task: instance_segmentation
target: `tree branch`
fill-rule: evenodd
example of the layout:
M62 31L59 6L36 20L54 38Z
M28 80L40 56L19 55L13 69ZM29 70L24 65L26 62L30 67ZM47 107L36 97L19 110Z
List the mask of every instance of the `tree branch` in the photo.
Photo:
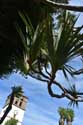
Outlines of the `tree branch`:
M83 102L83 97L80 95L83 95L83 93L77 93L77 98L74 97L71 92L70 92L59 83L55 81L52 80L54 79L50 80L50 82L48 84L48 90L49 94L53 97L60 98L64 98L65 97L70 100L72 101L79 102ZM57 85L57 86L64 92L60 95L53 93L52 86L53 83ZM79 95L81 96L78 96Z
M61 98L65 97L65 94L63 92L61 95L53 93L52 89L52 85L55 78L55 74L54 76L53 74L49 82L48 83L48 91L49 93L52 97Z
M46 79L44 79L42 78L42 79L32 75L33 74L29 74L31 77L36 79L47 83L48 91L51 97L60 98L64 98L65 97L70 100L76 102L83 102L83 96L82 98L83 93L79 92L81 93L77 92L77 96L75 98L70 91L63 86L61 86L63 85L54 80L55 79L55 75L51 75L50 77L46 76L41 70L40 63L38 63L38 66L39 72L35 72L38 74L38 73L43 77ZM53 84L59 87L62 91L62 93L61 94L57 94L53 92L52 87ZM36 71L33 69L32 69L32 70Z
M48 71L46 65L44 67L47 74L51 77L51 75Z
M44 79L34 76L33 75L29 73L29 76L37 80L44 82L48 82L48 80Z
M42 72L41 69L40 62L38 60L38 66L39 72L44 78L49 79L49 77Z
M54 2L50 0L42 0L41 2L51 7L60 8L66 10L75 11L79 12L83 12L83 6L75 6L64 4Z
M74 72L73 71L73 75L78 75L83 74L83 69L80 69Z

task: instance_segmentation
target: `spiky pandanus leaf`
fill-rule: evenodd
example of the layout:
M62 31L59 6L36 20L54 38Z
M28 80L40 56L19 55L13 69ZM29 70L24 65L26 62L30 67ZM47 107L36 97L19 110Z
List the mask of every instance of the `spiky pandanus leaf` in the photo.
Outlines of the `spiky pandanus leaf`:
M18 11L19 15L21 18L24 24L28 31L27 31L29 34L32 40L34 33L34 28L28 15L28 13L24 12L20 12L19 10L19 13Z
M78 97L79 90L78 92L74 83L73 85L72 85L69 87L68 91L76 100ZM70 106L74 105L72 106L76 105L78 108L78 101L73 101L72 99L69 103Z
M27 13L25 12L23 13L19 12L19 14L25 26L27 31L26 30L26 34L23 34L23 32L21 28L20 29L19 25L16 25L17 30L21 38L23 44L25 48L26 52L30 59L31 64L32 63L36 60L38 55L41 48L42 42L45 42L43 41L44 33L45 25L45 21L43 21L37 25L36 29L34 31L34 29L30 20ZM28 34L27 36L25 35Z
M54 75L56 73L56 69L55 62L56 64L55 60L54 56L55 58L55 51L54 44L54 40L53 36L54 38L53 34L53 30L52 17L49 15L48 15L45 21L45 28L46 26L45 31L46 37L45 35L46 39L45 38L46 42L45 40L46 44L46 48L47 46L46 50L46 54L48 58L48 62L50 63L52 71L52 75Z
M62 23L60 29L58 33L58 35L56 39L55 46L55 57L54 57L56 61L55 65L57 68L58 71L59 69L63 71L63 72L66 77L66 72L67 72L71 73L69 74L72 75L72 73L74 70L74 68L69 65L69 61L70 61L75 58L79 56L81 56L81 54L83 47L83 41L81 41L79 40L79 36L80 32L83 27L83 26L82 26L74 31L75 24L77 20L76 18L73 22L72 20L72 24L70 23L69 25L69 15L68 15L69 13L65 15L65 22Z
M19 27L18 29L19 29L18 31L21 37L22 37L22 41L26 50L27 55L30 63L32 64L35 60L36 61L39 55L40 50L42 50L46 51L48 59L51 65L53 72L56 73L56 71L61 70L62 70L66 78L67 78L67 71L72 77L73 75L73 71L75 71L75 69L71 66L69 65L69 61L70 61L75 58L81 55L82 53L83 46L83 42L79 40L79 36L80 32L83 27L83 26L82 26L74 31L75 24L77 20L77 18L72 19L72 22L71 20L71 16L69 12L65 12L64 17L64 19L65 21L61 23L61 25L58 34L56 38L54 38L52 20L50 16L48 14L47 18L38 25L35 31L34 31L32 26L27 14L24 15L20 13L20 15L24 23L27 28L28 32L29 35L30 33L30 40L28 36L27 37L28 41L28 45L27 44L25 36L24 36L22 31ZM46 44L46 48L45 49L44 44ZM28 47L29 43L30 43L30 47ZM29 21L27 21L28 19ZM43 44L43 48L42 46Z
M39 53L41 50L42 46L44 42L43 40L44 36L45 26L45 22L44 21L38 25L34 33L34 35L32 41L31 54L31 61L34 62L37 58L40 53Z

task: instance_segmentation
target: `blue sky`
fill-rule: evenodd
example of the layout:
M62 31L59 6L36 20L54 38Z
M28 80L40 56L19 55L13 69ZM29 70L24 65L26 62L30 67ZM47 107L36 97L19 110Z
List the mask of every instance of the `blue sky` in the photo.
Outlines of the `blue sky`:
M68 100L66 99L54 99L48 95L46 83L41 82L36 80L29 77L26 79L19 74L13 73L8 78L1 80L0 81L0 110L1 110L5 102L7 96L11 91L11 86L16 85L22 85L26 96L29 98L27 105L25 114L23 122L23 125L42 125L58 125L59 116L57 112L58 108L58 107L62 106L67 108L68 106ZM74 107L75 114L75 118L73 124L74 125L83 125L83 103L80 103L78 109ZM83 90L83 77L82 75L78 78L80 79L71 79L70 83L76 83L77 86L79 90ZM60 73L58 73L57 76L57 80L62 83L66 85L68 85L66 80L64 79L62 74ZM78 5L83 5L83 0L71 0L71 3L69 4ZM77 24L81 25L82 23L83 18L83 14L82 13L79 19ZM75 65L78 69L79 67L78 63L73 62L74 66ZM80 66L83 66L81 63Z

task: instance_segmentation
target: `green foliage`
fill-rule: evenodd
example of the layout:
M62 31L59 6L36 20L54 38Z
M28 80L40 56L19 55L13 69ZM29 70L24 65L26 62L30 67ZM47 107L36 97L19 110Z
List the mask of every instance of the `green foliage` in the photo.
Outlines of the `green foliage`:
M66 117L66 109L61 107L59 107L58 112L59 113L61 117L65 119Z
M55 65L57 68L58 71L59 69L63 71L65 77L67 78L67 76L66 72L68 72L72 77L72 73L74 70L74 68L69 65L68 62L77 57L81 55L82 45L83 47L83 42L79 41L79 34L81 30L83 27L81 27L74 32L75 22L76 24L77 19L76 19L71 22L71 20L69 19L72 19L68 17L70 17L70 13L66 12L64 15L64 19L65 21L61 23L58 34L55 44L55 57L56 63Z
M78 92L74 83L71 87L70 85L70 89L69 87L68 91L76 100L78 97L79 90ZM75 106L75 104L78 108L78 101L73 101L72 99L69 103L70 106L73 106L71 105Z
M75 21L74 20L78 19L76 15L74 15L76 14L72 12L71 14L71 12L62 10L57 16L56 18L57 20L56 29L60 28L61 24L66 21L66 18L64 18L67 13L68 13L68 19L70 24L68 25L73 25L71 24Z
M74 120L74 111L73 110L68 108L66 112L66 117L67 121L70 116L71 122Z
M12 92L14 95L15 96L20 97L23 93L22 87L20 86L15 86L13 87L12 88Z
M32 23L28 15L25 11L22 12L18 12L19 15L24 27L22 27L18 24L20 23L16 23L16 29L20 38L20 44L22 45L23 49L19 51L22 53L18 53L17 56L14 56L13 54L14 64L14 68L18 71L19 69L21 73L25 75L32 75L40 80L48 82L48 91L52 97L55 97L62 98L66 96L67 98L76 102L77 104L78 95L77 97L77 91L74 92L74 88L72 91L67 91L65 87L62 86L55 81L54 80L56 75L56 74L59 70L63 72L64 76L68 79L69 73L73 78L74 74L74 72L78 69L75 69L74 65L72 66L70 62L72 60L82 56L83 54L83 42L82 38L81 41L79 36L80 36L83 26L81 26L77 28L75 28L75 26L77 19L78 18L71 14L67 11L64 11L59 19L60 21L60 25L58 29L56 34L53 24L52 16L48 13L47 13L45 19L44 17L40 23L34 28ZM52 87L53 81L55 84L55 85L59 87L62 91L63 92L62 95L54 94L51 89L52 89L51 85ZM49 72L46 66L49 64L50 66L50 70ZM46 74L43 73L44 69L46 73Z
M21 44L23 44L24 50L24 58L27 58L21 62L23 63L20 63L20 59L19 62L20 70L25 73L25 68L26 70L26 74L30 73L34 74L34 77L39 79L40 81L42 76L44 82L46 78L48 81L52 79L53 81L55 78L56 74L59 70L63 72L65 78L68 80L69 78L68 79L69 73L73 78L74 76L74 72L77 70L75 66L74 68L74 65L71 65L70 61L77 58L77 57L81 57L83 54L83 41L82 39L80 40L81 31L83 27L83 26L81 26L77 28L75 28L78 17L74 17L76 16L67 11L63 11L63 12L60 18L60 25L57 31L57 34L53 26L53 21L51 15L48 13L45 19L37 25L36 29L34 29L30 20L27 13L25 12L21 13L20 11L19 14L21 19L26 28L26 32L24 33L20 26L21 25L16 24L16 28L21 39ZM77 105L77 100L79 97L77 92L75 89L75 87L71 88L70 89L69 91L65 88L59 84L59 86L55 81L55 84L63 90L62 96L55 96L57 95L52 93L51 87L52 83L50 83L48 87L50 95L54 97L59 97L61 98L66 96L68 99L72 100L73 104L75 102ZM50 66L50 72L48 72L46 66L48 63ZM47 75L44 74L42 70L44 68L47 74ZM23 65L21 64L28 65L28 68L26 67L23 68ZM78 61L82 58L78 58L80 59L76 61Z
M17 125L18 120L17 120L13 118L12 118L6 122L5 125Z
M67 109L62 107L59 107L58 112L60 116L61 117L65 119L66 120L70 119L72 122L74 119L74 111L72 109L68 108Z
M34 64L40 55L40 52L43 52L44 48L46 48L44 45L46 44L44 40L45 38L45 33L44 33L46 26L45 28L45 23L46 23L44 19L44 22L43 20L41 24L40 22L34 31L34 27L33 27L31 22L27 14L25 12L24 14L20 12L19 13L19 14L22 20L26 27L26 34L27 35L23 34L23 32L19 25L17 23L16 28L21 38L22 43L25 49L24 54L25 57L26 55L26 62L24 59L22 63L25 65L28 65L28 70L27 67L24 67L24 71L23 69L21 70L25 72L24 73L28 73L29 67L28 62L30 65L34 65ZM19 62L20 70L21 69L23 65L22 64L21 66ZM25 71L26 69L26 72Z
M29 62L31 64L37 60L40 53L39 53L42 49L43 47L44 52L45 52L52 69L53 74L55 74L58 70L62 70L64 74L64 75L67 79L67 71L72 77L73 75L73 71L75 71L74 68L69 65L69 61L70 61L75 58L81 56L83 47L83 42L79 40L79 36L80 32L83 27L83 26L82 26L74 31L75 24L77 20L78 19L73 16L73 18L72 15L68 12L64 12L64 20L60 25L59 32L58 30L57 37L54 38L53 29L52 20L49 14L46 19L38 25L35 31L34 31L30 21L27 14L20 13L20 16L23 21L23 22L27 28L29 36L25 37L21 28L17 25L17 30L21 38L23 44L25 48L27 57L27 62ZM72 21L71 22L71 17L72 17ZM45 46L47 47L44 47Z

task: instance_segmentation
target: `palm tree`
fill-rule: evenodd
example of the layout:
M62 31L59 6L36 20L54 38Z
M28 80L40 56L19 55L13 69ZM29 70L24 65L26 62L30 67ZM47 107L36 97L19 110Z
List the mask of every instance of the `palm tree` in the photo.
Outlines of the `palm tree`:
M66 118L67 125L72 125L72 123L74 119L74 111L71 109L67 109L67 113Z
M68 109L61 107L59 107L58 112L60 116L59 125L64 125L66 119L66 121L67 125L72 125L72 121L74 120L74 111L72 109L68 108Z
M20 97L22 95L23 91L21 86L16 86L18 87L13 86L15 87L12 87L12 91L10 95L12 95L10 97L10 101L8 107L7 107L5 112L1 118L0 120L0 124L3 122L9 112L12 108L12 106L14 99L15 95L16 97Z
M66 115L66 111L65 108L59 107L58 112L60 116L59 125L64 125Z

